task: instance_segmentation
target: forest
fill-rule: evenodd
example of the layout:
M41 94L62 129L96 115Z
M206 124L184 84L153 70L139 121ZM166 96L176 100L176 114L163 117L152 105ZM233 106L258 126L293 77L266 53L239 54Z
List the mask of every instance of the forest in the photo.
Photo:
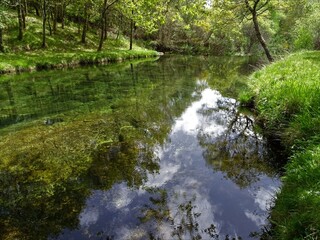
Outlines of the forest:
M75 49L91 48L100 51L108 47L105 42L108 38L120 40L124 35L129 41L128 49L132 49L133 42L141 46L164 52L176 52L192 54L225 55L235 54L248 55L260 55L263 49L268 59L272 61L274 55L282 55L288 52L304 49L320 49L319 22L319 0L286 0L282 1L272 0L227 0L223 1L215 0L162 0L158 1L148 0L101 0L97 1L81 0L2 0L0 4L0 51L8 53L15 52L30 52L41 49L52 49L57 48L61 51L71 46L65 44L54 46L58 44L49 40L56 36L62 37L65 32L64 42L70 42ZM36 20L41 20L41 25L35 26ZM67 26L75 27L71 33Z

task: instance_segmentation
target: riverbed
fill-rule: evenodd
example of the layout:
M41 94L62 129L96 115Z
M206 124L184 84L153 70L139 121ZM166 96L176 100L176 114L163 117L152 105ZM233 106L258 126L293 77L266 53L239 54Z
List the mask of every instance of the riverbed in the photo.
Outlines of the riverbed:
M240 57L228 58L173 56L154 59L70 70L48 71L5 76L0 77L0 180L1 184L0 235L2 239L222 239L251 239L268 225L267 215L281 184L278 171L272 165L272 153L263 137L257 132L252 114L242 111L235 99L237 94L245 85L246 77L251 72L249 59Z

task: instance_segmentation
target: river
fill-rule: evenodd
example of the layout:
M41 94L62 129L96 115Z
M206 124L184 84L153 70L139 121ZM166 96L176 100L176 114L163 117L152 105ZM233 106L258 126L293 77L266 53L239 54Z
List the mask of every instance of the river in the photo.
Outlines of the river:
M278 171L272 166L273 155L264 138L257 132L252 115L240 110L235 95L244 88L246 76L251 72L248 58L172 56L135 62L75 69L28 73L17 75L0 76L0 216L0 239L7 239L251 239L269 224L267 218L275 196L281 184Z

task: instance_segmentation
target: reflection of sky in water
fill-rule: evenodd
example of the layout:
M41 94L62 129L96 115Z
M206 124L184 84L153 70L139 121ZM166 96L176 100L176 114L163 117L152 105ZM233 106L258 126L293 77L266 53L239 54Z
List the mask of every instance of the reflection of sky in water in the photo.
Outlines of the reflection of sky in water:
M199 144L198 137L200 133L208 135L212 141L218 141L219 137L223 136L227 130L227 123L236 104L234 100L222 97L219 92L206 88L201 93L201 98L190 106L175 123L173 127L167 143L155 151L160 159L160 171L156 175L149 174L147 182L138 190L128 188L126 184L116 184L110 191L95 191L87 201L87 205L80 216L80 230L65 233L61 238L76 239L98 238L112 236L116 239L147 239L150 232L162 239L178 238L178 234L184 239L190 239L192 234L199 234L205 239L210 238L206 231L213 223L216 227L216 232L222 236L228 234L232 236L241 236L243 240L248 238L250 232L259 230L262 225L266 223L267 211L273 197L281 182L276 178L271 178L263 173L259 173L259 180L242 189L231 180L226 178L223 171L213 171L204 158L204 150ZM158 194L147 192L147 188L156 189L166 189L167 197L162 206L152 206L160 211L166 209L170 210L168 216L159 220L152 219L142 223L137 218L143 216L144 210L151 206L150 198ZM197 224L199 230L195 230L190 234L186 229L193 224ZM249 137L253 133L246 130L245 134ZM182 230L179 234L177 229L182 226Z

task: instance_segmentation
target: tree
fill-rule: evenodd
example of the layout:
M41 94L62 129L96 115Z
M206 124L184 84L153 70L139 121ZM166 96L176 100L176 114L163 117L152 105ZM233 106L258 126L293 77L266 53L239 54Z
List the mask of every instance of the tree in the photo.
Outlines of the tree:
M100 26L100 39L99 44L98 51L101 51L103 46L103 43L105 39L106 30L105 32L106 26L106 18L108 10L116 3L120 1L118 0L114 0L109 3L108 0L104 0L102 5L100 9L101 9Z
M3 31L6 27L9 20L5 13L6 12L4 12L8 5L8 2L5 0L1 2L0 3L0 52L4 52L3 35Z
M46 29L47 13L47 0L42 0L42 11L43 9L42 18L43 21L42 22L42 48L46 48Z
M259 0L243 0L245 3L246 8L250 13L251 14L253 23L257 38L259 41L269 61L269 62L273 62L274 60L261 33L261 32L258 20L258 16L267 10L266 7L269 4L270 0L263 0L265 1Z
M16 5L17 9L18 23L19 24L18 31L19 29L18 34L18 40L22 40L23 38L24 25L23 22L24 22L23 19L23 9L21 0L17 0Z
M83 25L81 39L81 43L85 44L86 42L86 38L88 27L90 16L90 12L92 8L94 3L93 4L92 0L84 0L86 1L82 2L83 14Z
M129 21L129 30L130 42L129 49L132 50L133 44L134 32L137 28L142 29L145 33L150 34L157 31L164 22L165 18L165 12L170 1L164 0L157 1L153 0L123 0L123 5L119 6L119 10Z

